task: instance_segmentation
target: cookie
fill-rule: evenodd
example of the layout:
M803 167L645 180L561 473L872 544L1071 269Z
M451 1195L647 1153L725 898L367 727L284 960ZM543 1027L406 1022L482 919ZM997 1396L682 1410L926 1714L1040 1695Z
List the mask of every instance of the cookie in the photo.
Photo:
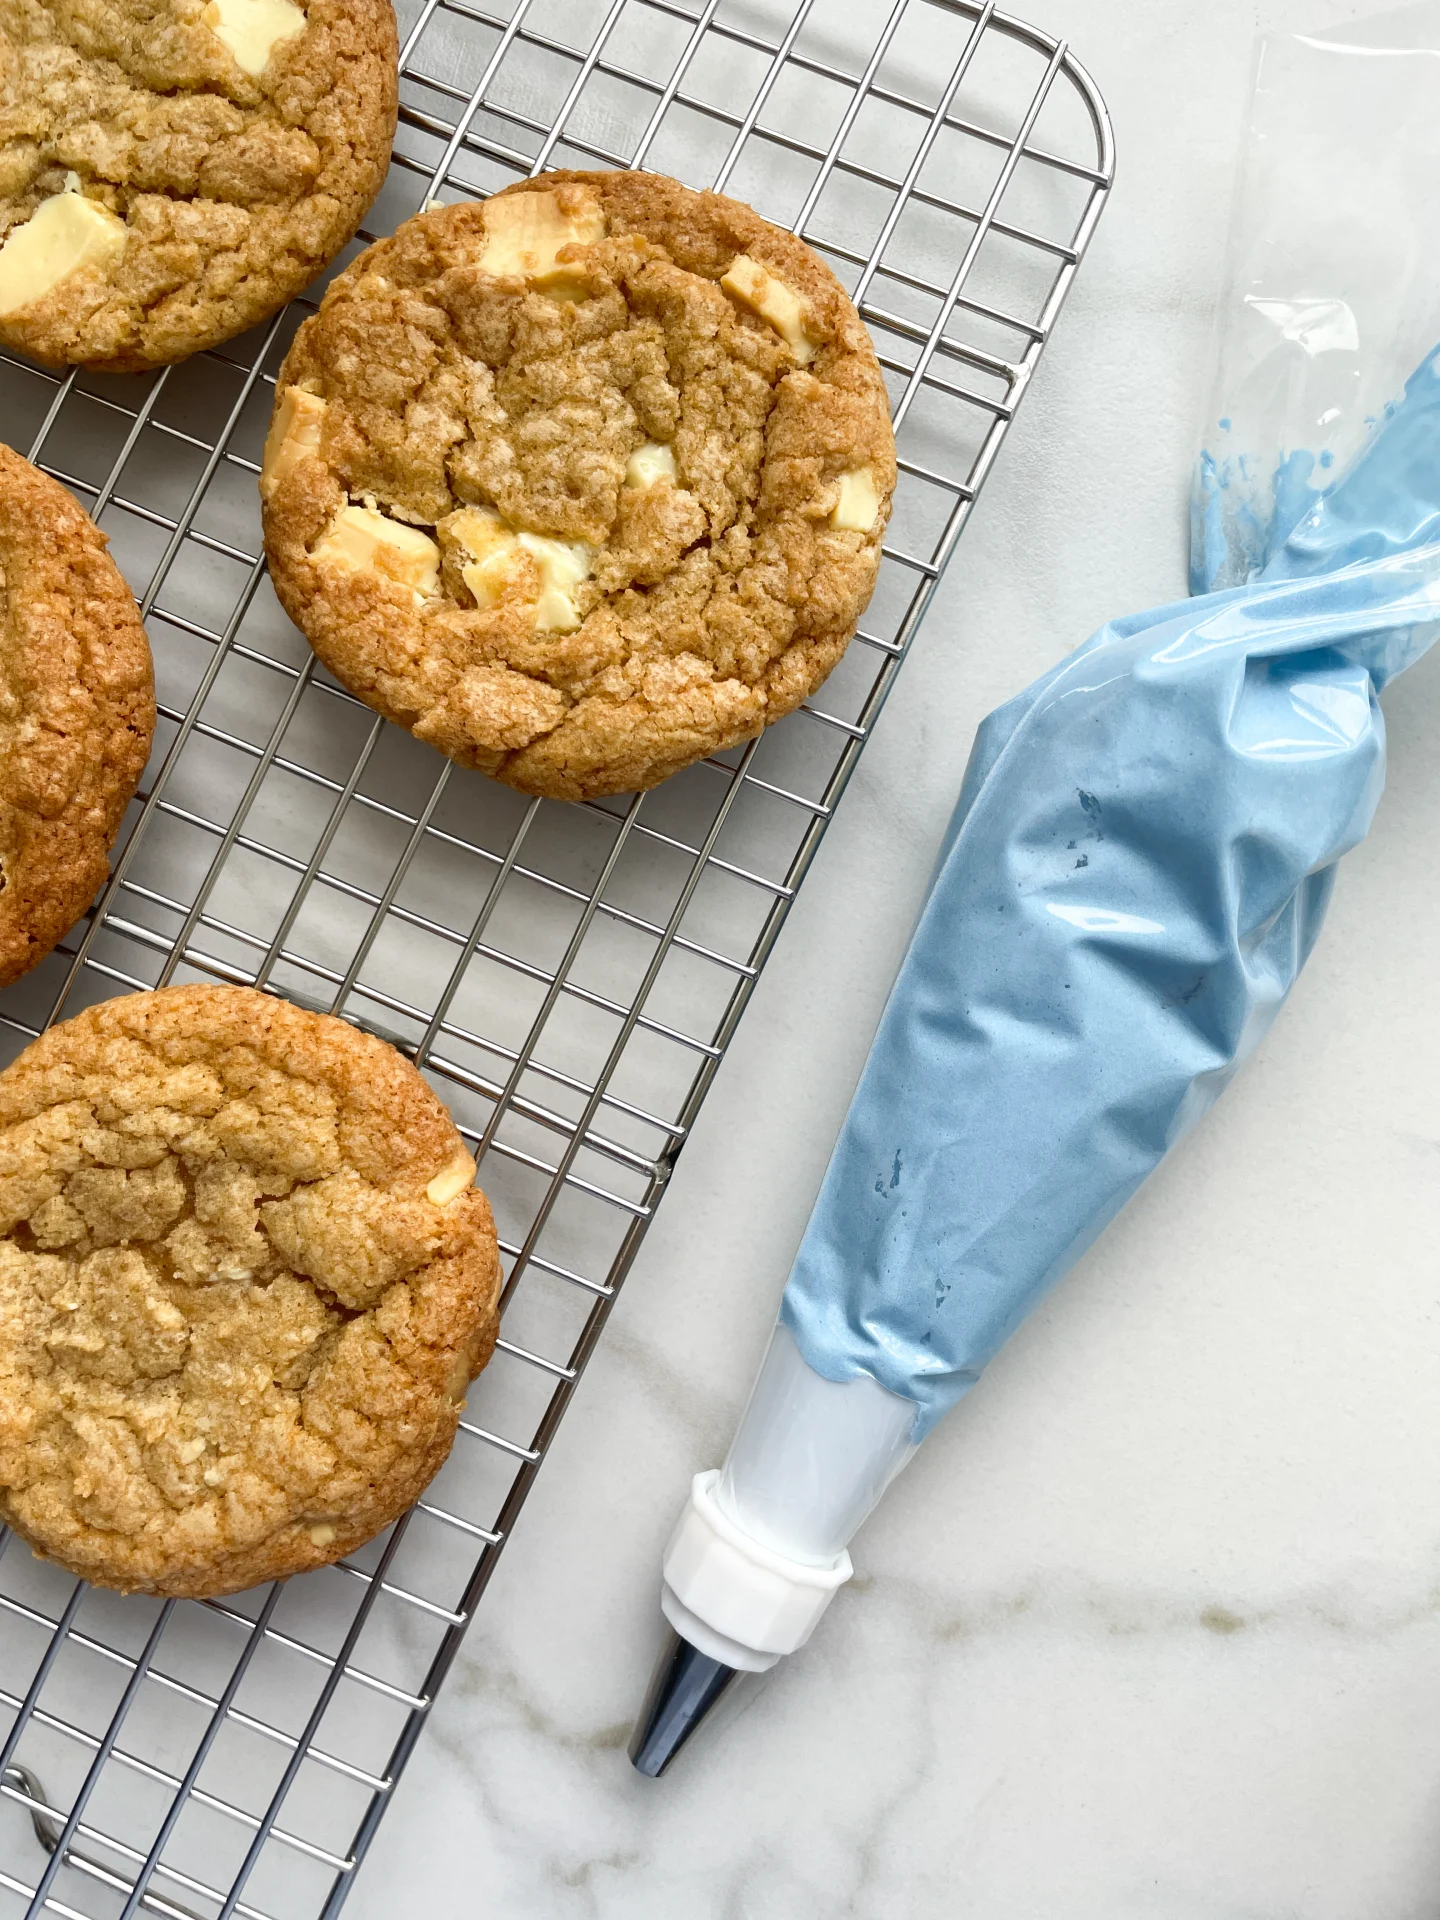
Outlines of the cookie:
M499 1270L494 1226L471 1159L446 1109L412 1066L383 1041L249 988L182 986L110 1000L43 1034L0 1077L0 1516L40 1554L99 1584L166 1595L219 1595L339 1559L398 1517L448 1456L466 1389L494 1347Z
M148 758L155 719L151 656L134 598L106 549L107 540L64 488L0 444L0 986L7 985L39 961L84 912L108 873L108 853Z
M397 117L396 26L388 0L0 0L0 340L43 362L128 371L166 364L220 343L266 319L311 281L350 239L384 179Z
M863 325L838 281L807 247L738 202L644 173L551 173L483 202L430 209L360 255L300 330L282 369L262 473L265 543L278 596L326 666L367 703L451 757L532 794L579 799L648 787L696 759L750 738L808 697L837 662L872 591L896 472L882 373Z

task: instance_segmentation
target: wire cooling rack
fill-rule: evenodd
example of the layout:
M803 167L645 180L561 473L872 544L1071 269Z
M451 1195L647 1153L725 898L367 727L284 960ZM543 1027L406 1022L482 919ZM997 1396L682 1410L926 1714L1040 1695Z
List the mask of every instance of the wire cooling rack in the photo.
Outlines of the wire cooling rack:
M0 999L0 1027L12 1053L45 1025L113 993L197 977L254 984L363 1023L415 1057L478 1149L507 1260L503 1339L468 1403L453 1458L413 1512L347 1563L225 1601L164 1603L91 1590L0 1537L0 1914L292 1919L336 1914L518 1513L776 935L1036 364L1103 205L1113 168L1109 120L1092 82L1059 42L973 0L510 0L426 0L402 17L402 112L394 165L366 239L435 197L471 198L550 165L645 166L738 194L818 248L854 293L887 372L901 456L899 488L878 589L859 637L817 699L755 743L700 764L646 796L583 806L531 801L450 764L368 712L321 671L271 596L260 555L255 479L278 363L309 298L260 333L153 377L54 376L0 355L0 430L90 506L141 600L156 657L161 719L154 758L102 899L61 950Z

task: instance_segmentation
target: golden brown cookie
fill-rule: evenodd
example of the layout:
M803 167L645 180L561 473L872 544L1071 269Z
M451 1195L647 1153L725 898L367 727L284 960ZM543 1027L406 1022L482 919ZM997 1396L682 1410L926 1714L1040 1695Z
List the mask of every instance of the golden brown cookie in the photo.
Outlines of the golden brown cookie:
M457 1128L417 1071L388 1045L339 1021L245 988L183 986L112 1000L44 1033L0 1077L0 1515L41 1554L102 1585L173 1595L222 1594L338 1559L369 1538L411 1504L448 1456L466 1389L494 1347L499 1270L492 1218Z
M106 539L64 488L0 444L0 986L8 984L39 961L84 912L108 872L108 853L148 758L155 718L151 656L134 598L106 549Z
M0 0L0 339L49 364L81 363L121 372L174 362L259 324L311 281L349 240L384 179L396 118L396 26L390 0Z
M808 248L740 203L649 174L621 172L545 174L484 202L427 210L357 258L301 329L282 368L262 477L266 548L279 597L325 664L367 703L452 757L530 793L581 799L650 786L697 758L750 738L805 699L838 661L872 589L896 473L882 373L865 330L839 282Z

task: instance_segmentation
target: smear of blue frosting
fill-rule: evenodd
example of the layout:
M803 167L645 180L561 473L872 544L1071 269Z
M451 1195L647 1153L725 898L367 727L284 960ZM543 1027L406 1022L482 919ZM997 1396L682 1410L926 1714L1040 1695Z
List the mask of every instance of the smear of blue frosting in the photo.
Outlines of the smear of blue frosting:
M1319 498L1325 483L1317 478L1317 471L1333 467L1333 453L1326 449L1318 457L1307 450L1294 450L1277 461L1264 488L1256 486L1247 455L1218 457L1207 450L1200 455L1192 496L1190 591L1197 595L1211 590L1217 583L1246 584L1260 576L1288 533Z
M1254 548L1265 560L1259 580L1114 621L982 725L924 909L879 1028L785 1292L782 1314L812 1368L838 1382L864 1375L917 1402L917 1439L971 1386L990 1357L1228 1083L1275 1017L1317 937L1341 855L1365 836L1384 781L1384 724L1376 694L1440 635L1440 350L1436 350L1348 471L1318 494L1313 467L1298 459ZM1202 512L1192 558L1203 589L1228 551Z

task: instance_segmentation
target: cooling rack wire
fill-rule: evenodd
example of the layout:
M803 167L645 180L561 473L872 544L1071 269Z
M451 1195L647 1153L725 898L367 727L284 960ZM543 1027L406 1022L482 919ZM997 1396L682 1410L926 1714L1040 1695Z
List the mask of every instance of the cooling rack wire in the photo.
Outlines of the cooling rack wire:
M336 1915L507 1538L775 938L1044 347L1108 194L1114 152L1102 98L1061 42L973 0L511 0L414 0L402 13L402 105L393 168L361 241L390 229L429 198L472 198L552 165L643 166L732 192L803 235L847 283L874 337L894 404L901 477L878 590L856 642L818 697L755 744L706 761L645 796L574 806L528 800L451 765L372 715L321 671L271 596L260 556L255 478L280 357L318 289L263 331L153 377L54 376L0 354L0 431L89 506L141 600L156 657L161 716L155 754L100 903L63 948L0 999L5 1058L51 1021L115 993L190 978L254 984L363 1023L415 1057L476 1147L500 1228L507 1273L502 1341L468 1403L453 1458L413 1512L345 1564L224 1601L164 1603L89 1590L0 1534L0 1915L295 1920Z

